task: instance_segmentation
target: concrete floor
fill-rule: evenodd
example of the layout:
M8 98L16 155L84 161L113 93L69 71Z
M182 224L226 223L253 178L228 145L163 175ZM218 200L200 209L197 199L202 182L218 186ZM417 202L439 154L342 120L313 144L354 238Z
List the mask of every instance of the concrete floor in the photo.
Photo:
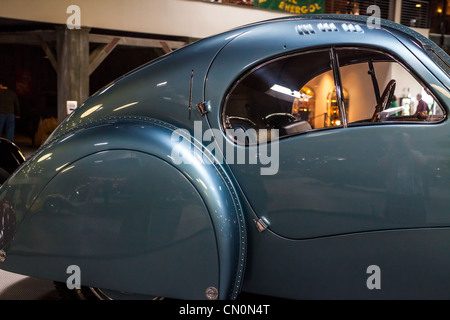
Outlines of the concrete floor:
M59 300L60 298L54 286L52 281L33 278L1 270L0 271L0 300Z

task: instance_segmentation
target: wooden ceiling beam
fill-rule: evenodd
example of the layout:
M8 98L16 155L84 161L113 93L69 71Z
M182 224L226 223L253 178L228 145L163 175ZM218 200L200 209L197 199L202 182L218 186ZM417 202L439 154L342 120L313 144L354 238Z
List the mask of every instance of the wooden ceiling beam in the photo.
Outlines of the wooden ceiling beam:
M121 38L116 45L128 46L145 47L162 48L166 53L181 48L187 44L183 41L179 41L160 39L145 38L122 36L89 33L89 43L98 43L109 44L114 41L115 38ZM35 30L33 31L10 32L0 33L0 44L13 44L34 45L38 45L42 46L42 40L48 44L51 43L56 43L56 32L52 30Z

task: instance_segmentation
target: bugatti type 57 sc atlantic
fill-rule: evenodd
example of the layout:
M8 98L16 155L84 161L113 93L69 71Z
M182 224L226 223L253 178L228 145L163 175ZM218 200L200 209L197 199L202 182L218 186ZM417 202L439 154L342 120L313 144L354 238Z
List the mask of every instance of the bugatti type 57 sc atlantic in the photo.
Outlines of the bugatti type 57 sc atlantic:
M367 16L313 15L271 20L244 26L198 41L156 59L132 71L96 92L59 124L45 143L4 182L0 194L1 210L0 269L50 280L68 289L77 269L80 283L70 293L85 298L110 298L237 299L242 292L296 299L385 299L450 298L450 125L448 118L450 103L450 57L432 41L408 28L383 19L375 26Z

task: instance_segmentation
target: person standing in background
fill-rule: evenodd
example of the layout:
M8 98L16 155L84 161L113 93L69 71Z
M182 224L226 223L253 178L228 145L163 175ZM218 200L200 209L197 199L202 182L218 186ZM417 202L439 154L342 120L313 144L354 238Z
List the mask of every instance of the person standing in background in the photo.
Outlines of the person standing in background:
M417 107L415 112L415 116L416 116L419 118L426 118L428 115L430 110L427 104L423 99L422 101L422 95L418 93L416 97L418 102Z
M19 102L16 93L12 90L8 89L4 80L0 78L0 136L5 129L6 139L13 141L15 132L15 119L20 117Z

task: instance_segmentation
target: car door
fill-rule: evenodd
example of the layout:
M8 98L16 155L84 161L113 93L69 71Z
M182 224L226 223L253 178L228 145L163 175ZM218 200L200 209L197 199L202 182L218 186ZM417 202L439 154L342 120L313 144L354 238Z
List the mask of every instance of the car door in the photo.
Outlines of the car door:
M241 148L247 148L249 154L240 159L238 153L227 160L258 216L263 218L274 232L291 239L303 239L364 231L444 225L448 225L450 217L445 214L444 199L437 172L442 176L444 164L441 159L448 157L447 150L438 146L446 143L448 129L444 123L446 111L428 88L391 56L380 51L358 47L342 47L313 50L276 59L267 63L246 75L230 91L225 102L222 117L223 126L228 138ZM414 115L419 94L426 97L430 112L424 120ZM392 90L391 98L401 102L394 107L392 101L380 111L376 111L378 100L389 94L388 89ZM266 138L271 131L277 132L278 139L264 149L262 144L252 143L252 139L261 143L262 135ZM340 66L332 70L330 56ZM247 140L237 141L242 135L236 128L242 131ZM251 155L259 155L258 161L251 162ZM394 88L388 86L392 79Z
M377 254L371 255L372 263L386 264L387 259L395 259L389 272L395 285L404 289L408 279L394 279L406 266L419 275L423 269L415 262L423 257L431 242L407 252L400 249L403 229L406 241L411 238L411 231L427 228L444 228L450 226L450 217L446 204L450 188L450 153L448 147L449 126L447 121L448 93L436 77L405 48L396 42L396 53L388 49L391 39L387 35L384 43L375 41L369 45L359 44L354 39L332 43L313 46L262 58L242 72L222 92L215 77L225 77L214 73L230 61L225 52L239 54L244 41L229 44L216 59L209 73L205 93L211 109L220 108L220 113L210 112L207 117L213 128L217 118L223 137L222 153L250 205L264 226L280 237L295 241L288 244L294 250L311 254L292 260L315 259L335 247L333 263L319 268L322 275L339 266L355 265L368 257L348 255L355 243L334 247L338 237L357 234L359 240L372 242L376 233ZM437 278L444 273L449 259L436 262L429 270ZM415 115L420 94L430 110L423 119ZM319 273L287 267L286 274L304 273L302 280ZM340 275L348 281L362 278L348 269ZM393 245L390 240L394 232L400 242ZM418 287L422 287L425 280L414 277ZM343 282L338 281L329 288L337 289ZM314 250L308 249L314 239ZM443 248L438 254L447 254Z

